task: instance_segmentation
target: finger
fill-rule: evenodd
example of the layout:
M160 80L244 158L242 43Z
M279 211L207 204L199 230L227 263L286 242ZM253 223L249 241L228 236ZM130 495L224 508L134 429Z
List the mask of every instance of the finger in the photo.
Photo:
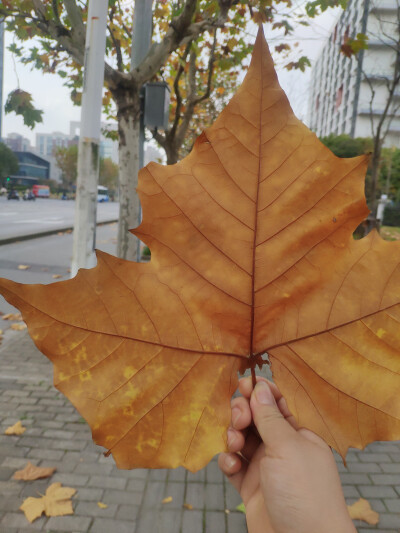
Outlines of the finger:
M266 454L269 449L274 450L279 450L280 444L296 437L296 432L292 426L286 421L279 409L273 393L272 387L265 380L260 380L256 385L250 399L250 405L254 422L262 439L266 446Z
M246 398L250 399L252 391L254 389L251 376L239 379L239 390L242 395ZM277 402L283 397L276 385L262 376L256 376L256 382L262 381L268 383L270 387Z
M240 451L241 455L249 462L253 461L252 460L254 455L262 442L257 430L253 425L249 430L246 437L244 444Z
M240 430L244 429L250 425L252 417L249 402L247 398L241 397L237 397L232 400L231 404L232 412L232 427L236 429Z
M229 428L227 432L227 438L228 450L235 453L240 451L243 449L245 442L245 438L242 432L236 430L232 428Z
M218 463L219 467L239 493L240 493L241 488L245 474L247 470L247 465L240 459L238 455L230 453L221 453L218 458Z
M285 398L281 397L279 401L278 402L278 407L280 411L284 417L290 424L293 428L297 430L299 427L297 422L295 418L289 410Z

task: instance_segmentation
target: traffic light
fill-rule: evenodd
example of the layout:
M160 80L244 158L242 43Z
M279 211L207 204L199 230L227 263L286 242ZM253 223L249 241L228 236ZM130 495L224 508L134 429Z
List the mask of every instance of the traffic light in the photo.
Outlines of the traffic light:
M11 178L9 176L8 178L7 176L6 181L9 182Z

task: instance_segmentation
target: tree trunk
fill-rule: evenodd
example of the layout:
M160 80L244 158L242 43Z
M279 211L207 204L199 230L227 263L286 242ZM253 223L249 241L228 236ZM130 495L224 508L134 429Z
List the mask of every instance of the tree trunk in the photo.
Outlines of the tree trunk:
M136 190L138 182L139 162L139 147L140 105L139 90L130 88L117 91L114 95L117 106L119 141L119 218L117 252L118 257L129 260L139 260L138 253L138 240L129 230L135 228L139 225L139 200Z
M178 148L174 145L168 143L168 141L167 141L164 147L166 153L167 159L167 164L170 165L177 163L179 159L179 152Z
M377 211L377 197L376 199L378 181L379 175L381 154L382 144L378 138L374 144L374 148L371 161L371 187L370 196L371 222L371 229L377 227L377 221L376 217Z

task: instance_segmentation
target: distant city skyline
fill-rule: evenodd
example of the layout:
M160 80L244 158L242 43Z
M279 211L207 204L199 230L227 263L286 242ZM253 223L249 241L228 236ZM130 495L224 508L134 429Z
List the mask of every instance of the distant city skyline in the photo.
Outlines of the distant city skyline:
M12 41L12 34L5 32L4 38L5 44L3 90L4 97L3 108L3 137L11 133L18 133L29 139L31 144L35 144L36 134L50 133L55 131L68 132L70 121L80 121L80 107L73 105L69 95L69 90L63 86L61 78L53 74L45 74L19 62L16 57L13 61L12 54L6 49ZM339 15L340 9L330 10L311 22L310 27L299 27L290 39L291 44L299 41L299 48L313 63L318 55L332 26ZM310 76L310 68L306 73L296 72L289 72L283 69L282 59L278 59L277 71L280 82L287 95L296 114L301 120L305 120L307 115L308 87ZM43 123L38 124L32 131L23 124L22 118L13 114L4 115L4 103L9 93L19 86L21 89L29 91L32 95L35 107L43 110ZM272 51L276 39L270 39ZM268 40L269 29L265 25L265 32ZM105 122L106 116L101 119Z

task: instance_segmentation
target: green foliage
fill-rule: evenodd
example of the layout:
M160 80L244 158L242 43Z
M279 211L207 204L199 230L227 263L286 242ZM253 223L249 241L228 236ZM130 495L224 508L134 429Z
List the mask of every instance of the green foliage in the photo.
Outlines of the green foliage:
M394 205L387 205L384 212L383 224L386 226L399 227L400 225L400 207L399 203Z
M388 193L389 197L400 203L400 150L395 148L383 148L381 156L381 163L379 177L379 186L382 191Z
M11 174L17 174L19 167L19 163L17 158L10 148L3 143L0 143L0 179L3 179L7 177Z
M43 121L42 115L43 111L35 108L32 102L32 97L30 93L19 89L16 89L9 94L5 105L5 113L15 112L18 115L22 116L25 125L32 129L34 128L36 124Z
M355 38L347 38L345 42L341 45L341 51L346 57L350 57L358 54L362 50L368 48L368 36L362 33L358 33Z
M354 157L371 152L372 148L372 140L369 138L353 138L346 134L336 135L331 133L329 136L321 138L321 142L331 150L337 157Z
M59 147L55 149L54 154L57 164L61 171L62 183L64 189L70 190L76 182L77 176L77 168L78 150L78 146L75 144L68 147Z
M349 0L315 0L307 3L305 7L307 15L312 18L325 11L329 8L341 6L344 10L346 7Z
M118 186L118 178L119 172L118 165L111 160L111 158L100 158L99 177L99 184L108 187L110 192L117 190Z

